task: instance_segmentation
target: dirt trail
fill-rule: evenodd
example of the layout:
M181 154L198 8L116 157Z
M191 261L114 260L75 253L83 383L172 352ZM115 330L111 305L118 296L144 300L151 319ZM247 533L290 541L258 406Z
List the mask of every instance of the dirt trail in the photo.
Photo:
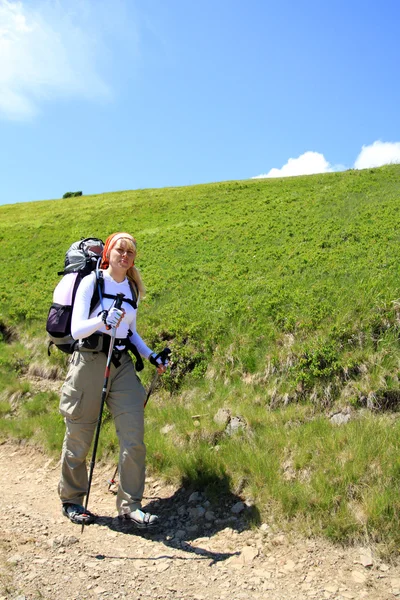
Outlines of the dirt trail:
M248 531L239 516L235 517L227 505L225 518L216 518L206 499L191 497L186 491L163 487L160 482L151 479L147 482L146 495L158 510L162 522L157 534L142 534L130 527L122 526L115 516L115 496L107 490L107 480L112 474L109 468L96 464L90 506L100 517L96 524L81 529L62 516L56 490L59 468L56 462L29 448L8 443L0 446L0 476L1 498L0 523L0 600L73 600L113 598L118 599L245 600L249 599L284 600L342 600L355 599L384 600L400 597L400 568L384 564L366 548L340 549L325 542L294 539L272 530L265 524L257 531Z

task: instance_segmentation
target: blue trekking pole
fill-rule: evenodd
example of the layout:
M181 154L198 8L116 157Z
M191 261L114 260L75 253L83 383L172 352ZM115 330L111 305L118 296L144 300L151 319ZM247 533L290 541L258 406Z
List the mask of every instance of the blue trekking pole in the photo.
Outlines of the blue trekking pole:
M94 467L101 426L102 415L107 394L107 389L110 373L110 368L116 335L116 327L113 327L110 342L105 370L103 387L102 391L101 402L97 425L89 473L88 486L84 507L86 513L87 510ZM119 293L116 297L114 305L116 309L121 309L124 294ZM81 533L83 533L84 528L84 524L82 521L82 526Z

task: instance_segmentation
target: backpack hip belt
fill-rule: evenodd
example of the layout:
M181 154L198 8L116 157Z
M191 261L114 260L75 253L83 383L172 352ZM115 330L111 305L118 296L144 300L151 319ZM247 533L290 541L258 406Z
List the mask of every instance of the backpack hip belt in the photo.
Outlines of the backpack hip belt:
M81 340L76 346L76 350L80 352L92 352L97 353L102 352L108 355L111 337L102 333L95 333ZM112 360L115 367L120 367L120 359L123 353L130 351L135 356L135 368L137 372L141 371L144 367L143 361L136 347L129 338L115 338ZM119 346L123 346L123 348L116 348Z

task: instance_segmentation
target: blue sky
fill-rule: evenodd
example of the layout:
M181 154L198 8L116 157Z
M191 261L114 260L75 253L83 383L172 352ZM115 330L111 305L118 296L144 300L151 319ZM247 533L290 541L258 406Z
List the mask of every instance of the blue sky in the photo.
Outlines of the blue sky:
M334 1L312 0L204 0L197 2L178 0L0 0L0 204L59 198L67 191L82 190L84 194L130 189L174 186L266 176L278 176L366 167L400 161L400 84L398 75L400 2L393 0L370 3L361 0Z

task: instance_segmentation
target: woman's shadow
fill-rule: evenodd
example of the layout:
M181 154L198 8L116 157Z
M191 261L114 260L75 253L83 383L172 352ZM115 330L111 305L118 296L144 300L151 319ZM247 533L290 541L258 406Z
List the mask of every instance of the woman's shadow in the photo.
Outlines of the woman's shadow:
M204 473L199 470L190 476L186 476L182 481L181 485L170 497L158 497L148 498L148 504L143 506L143 511L159 515L159 523L155 530L139 530L132 524L125 520L103 516L98 516L96 520L97 524L127 535L134 535L164 543L167 547L183 550L191 555L195 554L197 559L211 559L212 563L223 561L240 552L214 552L197 544L206 544L209 539L223 529L228 528L237 532L242 532L260 523L260 515L258 509L254 506L248 507L239 496L231 491L231 480L228 474L219 474L210 472ZM106 558L100 555L96 558Z

